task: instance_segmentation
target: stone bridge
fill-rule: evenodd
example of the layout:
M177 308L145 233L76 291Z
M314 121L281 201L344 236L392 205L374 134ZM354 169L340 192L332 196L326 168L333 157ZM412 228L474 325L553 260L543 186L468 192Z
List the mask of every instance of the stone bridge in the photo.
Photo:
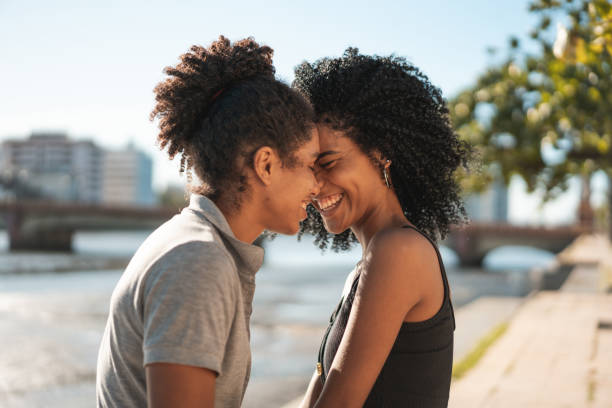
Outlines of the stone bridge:
M11 250L34 250L71 251L73 233L78 230L110 230L153 229L179 212L180 208L173 208L95 205L38 201L21 201L17 202L0 203L0 215L4 220L8 232ZM555 253L559 252L573 241L581 233L590 232L589 228L578 226L545 227L519 226L508 224L490 224L474 223L460 228L453 228L447 238L441 243L455 251L463 266L479 266L487 253L495 248L508 245L517 245L535 247Z
M457 254L462 266L480 266L485 255L492 250L499 247L512 245L534 247L554 253L558 253L566 247L581 234L592 232L592 228L576 225L548 227L540 226L521 226L504 223L473 223L463 227L453 228L442 244L454 250Z
M180 209L153 207L93 205L74 203L63 203L43 201L18 201L20 202L0 203L0 213L5 223L9 238L10 250L72 251L72 234L77 230L113 230L154 229L180 211Z

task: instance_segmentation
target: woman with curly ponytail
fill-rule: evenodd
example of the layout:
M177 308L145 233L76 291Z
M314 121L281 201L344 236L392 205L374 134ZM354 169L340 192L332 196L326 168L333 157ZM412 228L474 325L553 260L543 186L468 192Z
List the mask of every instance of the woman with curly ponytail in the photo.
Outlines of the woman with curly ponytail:
M324 58L312 64L306 62L297 68L293 86L308 98L314 107L321 151L316 166L321 189L309 209L309 218L302 223L301 233L312 233L319 247L343 250L358 242L362 248L362 259L347 279L343 295L321 344L317 366L302 407L447 407L452 367L454 318L448 282L436 242L447 234L451 225L462 222L466 217L454 175L456 168L467 165L471 148L460 140L451 127L446 106L440 93L418 69L401 58L360 55L357 49L349 48L341 58Z
M156 103L150 118L159 120L158 142L171 159L180 155L181 169L197 179L190 187L192 193L189 206L151 234L134 255L113 293L108 321L98 356L97 399L98 407L240 407L249 377L250 369L249 321L255 285L255 274L263 263L263 249L252 243L265 230L291 234L298 232L300 221L306 218L306 207L319 188L314 175L314 163L318 155L318 134L313 122L313 109L303 96L275 78L271 48L258 45L251 37L234 43L222 36L208 47L194 46L181 56L178 65L164 69L168 77L155 88Z

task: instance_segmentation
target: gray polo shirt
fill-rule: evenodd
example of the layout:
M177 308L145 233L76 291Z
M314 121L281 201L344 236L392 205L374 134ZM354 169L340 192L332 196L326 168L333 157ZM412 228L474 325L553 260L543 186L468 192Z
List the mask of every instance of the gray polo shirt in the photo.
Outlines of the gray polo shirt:
M131 260L112 294L110 312L98 355L96 390L98 407L147 407L145 365L156 362L174 363L208 368L218 373L215 390L215 407L240 407L249 378L251 361L249 323L255 286L255 273L263 263L263 249L236 239L221 211L207 197L192 195L189 206L153 232L144 242Z

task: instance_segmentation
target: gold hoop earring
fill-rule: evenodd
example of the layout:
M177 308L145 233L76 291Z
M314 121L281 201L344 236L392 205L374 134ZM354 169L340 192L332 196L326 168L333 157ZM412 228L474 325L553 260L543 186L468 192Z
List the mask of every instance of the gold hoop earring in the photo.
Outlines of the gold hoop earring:
M386 186L390 189L391 188L391 184L389 178L388 171L388 167L384 167L383 172L384 177ZM389 163L389 161L386 162Z

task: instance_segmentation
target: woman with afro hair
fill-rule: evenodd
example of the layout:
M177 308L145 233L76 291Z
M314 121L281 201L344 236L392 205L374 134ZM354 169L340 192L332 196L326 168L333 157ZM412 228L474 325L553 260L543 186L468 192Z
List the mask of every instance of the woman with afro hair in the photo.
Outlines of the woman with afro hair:
M340 303L333 314L320 348L317 368L301 407L446 407L448 403L453 351L454 316L448 281L436 242L447 234L451 225L464 222L466 218L454 172L460 166L467 166L471 150L451 128L446 106L441 94L418 69L401 58L360 55L357 49L349 48L341 58L323 58L312 64L305 62L297 68L293 86L306 96L314 107L321 151L315 167L321 190L309 208L309 218L303 222L300 234L314 234L319 247L342 251L358 241L362 248L362 258L347 279Z
M319 153L317 131L314 125L312 108L305 98L286 84L275 79L271 48L259 45L251 38L232 43L222 36L208 47L195 46L181 56L178 65L164 69L168 77L155 88L156 105L150 117L160 120L158 140L170 157L181 155L181 170L195 173L199 182L193 184L189 206L151 234L136 252L113 292L107 324L98 356L97 389L97 407L240 407L249 378L251 359L249 340L249 323L255 286L255 274L263 263L263 250L252 243L265 230L296 234L311 197L319 192L314 173L314 163Z

